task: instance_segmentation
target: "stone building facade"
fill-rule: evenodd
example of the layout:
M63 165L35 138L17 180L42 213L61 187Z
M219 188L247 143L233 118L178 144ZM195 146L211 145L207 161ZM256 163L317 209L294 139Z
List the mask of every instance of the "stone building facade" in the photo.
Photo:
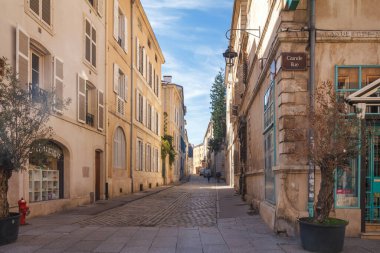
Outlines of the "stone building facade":
M297 217L307 216L319 189L319 172L317 167L314 175L304 159L299 159L298 154L307 144L308 130L304 123L310 95L316 85L329 81L334 83L338 95L347 96L362 89L368 85L372 89L377 88L375 81L380 78L378 15L380 1L351 0L347 1L309 0L293 1L286 0L282 1L236 0L234 6L229 44L238 55L233 66L226 69L227 100L227 147L226 160L229 175L234 178L229 180L253 207L258 209L262 217L275 231L293 234L298 230ZM365 236L370 225L377 222L380 218L376 208L379 202L379 195L376 191L376 178L380 175L377 169L377 134L368 136L371 142L365 157L359 157L353 162L350 170L346 171L337 170L335 181L335 202L331 216L350 220L346 233L349 236ZM366 119L377 122L379 113L378 106L366 106ZM315 31L313 21L315 15Z
M104 198L106 177L105 168L105 71L104 67L105 57L105 14L103 1L82 1L70 0L64 1L18 0L16 1L3 1L0 22L1 41L0 55L5 56L18 74L20 84L31 91L31 99L37 99L47 91L54 90L56 97L60 99L70 98L71 102L67 109L55 108L48 124L53 128L54 134L42 151L50 157L41 162L34 161L32 152L29 159L29 170L14 174L10 180L9 200L11 207L17 207L17 200L23 197L30 205L32 215L42 215L78 205L92 202L96 199Z

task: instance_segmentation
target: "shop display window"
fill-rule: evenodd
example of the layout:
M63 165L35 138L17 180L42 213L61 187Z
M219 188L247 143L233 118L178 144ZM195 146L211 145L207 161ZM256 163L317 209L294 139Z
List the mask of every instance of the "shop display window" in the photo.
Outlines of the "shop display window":
M349 167L343 169L339 168L336 171L335 197L335 205L337 208L342 207L342 208L353 207L359 207L358 180L358 159L353 159L351 162Z

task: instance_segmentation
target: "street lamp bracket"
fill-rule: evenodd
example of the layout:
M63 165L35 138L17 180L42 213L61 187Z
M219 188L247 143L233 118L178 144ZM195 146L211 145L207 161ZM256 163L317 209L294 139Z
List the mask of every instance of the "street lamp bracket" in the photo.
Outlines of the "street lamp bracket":
M236 31L241 31L245 32L249 35L251 35L255 37L260 38L261 36L261 32L260 27L257 29L231 29L227 30L225 35L228 40L231 40L231 32ZM254 32L258 33L256 34L252 33Z

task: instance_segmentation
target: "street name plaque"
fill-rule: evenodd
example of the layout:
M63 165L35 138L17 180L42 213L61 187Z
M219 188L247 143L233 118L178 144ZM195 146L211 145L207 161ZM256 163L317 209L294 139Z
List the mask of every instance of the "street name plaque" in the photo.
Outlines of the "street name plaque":
M306 54L304 53L292 53L288 52L286 53L282 53L282 69L284 70L288 70L292 71L293 70L306 70Z

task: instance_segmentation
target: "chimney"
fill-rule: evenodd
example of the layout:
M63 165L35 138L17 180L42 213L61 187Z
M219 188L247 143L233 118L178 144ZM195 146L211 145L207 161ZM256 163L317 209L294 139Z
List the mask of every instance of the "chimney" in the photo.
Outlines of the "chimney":
M172 76L166 75L168 76L164 76L164 82L171 83L172 81Z

